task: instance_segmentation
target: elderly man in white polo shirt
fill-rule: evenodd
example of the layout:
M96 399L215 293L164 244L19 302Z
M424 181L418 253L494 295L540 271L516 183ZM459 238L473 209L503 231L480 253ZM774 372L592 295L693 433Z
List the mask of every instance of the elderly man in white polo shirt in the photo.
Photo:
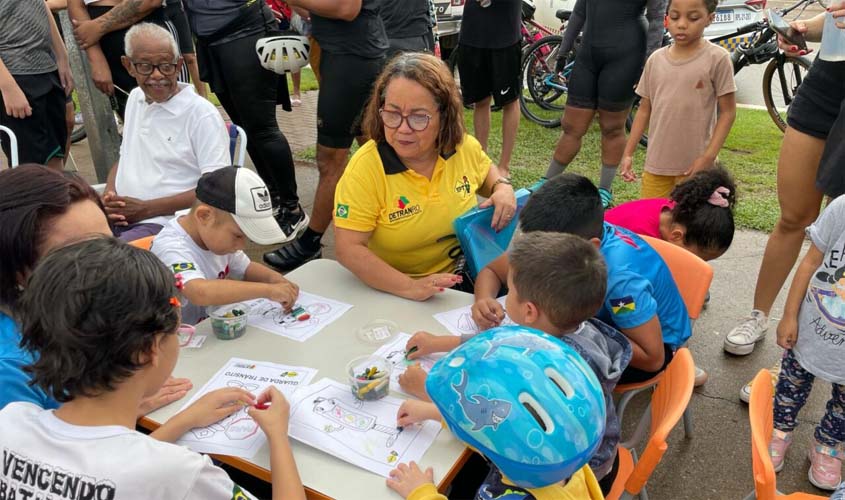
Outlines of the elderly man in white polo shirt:
M139 84L128 97L119 160L110 173L102 199L116 236L129 241L157 234L176 211L189 208L195 200L195 190L199 177L203 174L231 164L228 148L229 140L225 125L215 106L197 94L190 85L176 82L183 62L174 39L168 31L154 24L142 23L131 28L126 34L123 64Z

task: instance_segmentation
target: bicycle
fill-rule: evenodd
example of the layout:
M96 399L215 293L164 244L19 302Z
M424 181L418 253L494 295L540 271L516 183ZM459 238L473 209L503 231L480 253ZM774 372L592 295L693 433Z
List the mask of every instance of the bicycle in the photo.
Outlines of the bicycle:
M810 60L805 57L789 57L778 49L776 34L765 19L739 28L736 32L710 39L715 43L752 33L749 41L742 44L731 54L735 75L746 66L754 64L767 64L762 79L764 100L768 113L781 131L786 129L786 111L811 64ZM533 122L548 128L560 127L560 113L565 106L567 88L566 83L571 67L572 54L560 75L554 74L555 60L561 40L560 35L552 35L536 41L528 51L523 61L526 90L521 94L520 105L524 116ZM784 16L803 6L797 17L810 5L819 0L801 0L793 5L779 11ZM638 97L626 122L626 128L629 132L636 113ZM639 143L647 147L648 139L645 134ZM667 35L664 39L664 45L671 42Z
M521 36L520 40L522 51L522 60L526 57L528 51L533 43L545 37L555 34L544 26L533 19L536 8L531 1L522 0ZM447 64L456 81L459 82L458 61L460 54L459 45L451 51L447 60ZM563 15L559 18L564 24L568 19L570 11L559 11ZM493 106L492 111L497 111L502 108ZM474 105L465 105L465 108L471 109Z

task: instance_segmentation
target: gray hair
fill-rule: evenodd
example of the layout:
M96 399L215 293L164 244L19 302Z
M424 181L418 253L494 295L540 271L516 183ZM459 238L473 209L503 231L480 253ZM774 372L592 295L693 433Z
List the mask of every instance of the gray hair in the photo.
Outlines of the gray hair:
M173 35L167 29L155 24L144 22L132 26L125 35L124 44L124 48L126 56L131 59L133 55L133 48L139 38L166 39L174 56L174 61L181 55L176 41Z

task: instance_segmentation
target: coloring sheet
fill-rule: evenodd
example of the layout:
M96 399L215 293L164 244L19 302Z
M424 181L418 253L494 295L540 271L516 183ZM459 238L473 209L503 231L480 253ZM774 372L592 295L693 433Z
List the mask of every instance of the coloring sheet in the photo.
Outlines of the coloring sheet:
M408 366L419 363L425 372L428 373L436 361L445 355L445 353L440 353L427 356L410 361L406 360L405 356L406 352L405 347L412 335L405 333L398 333L392 341L380 347L374 354L375 355L386 359L392 367L391 376L390 389L409 396L411 396L402 390L399 384L399 376L404 373Z
M240 387L257 396L272 384L290 400L296 388L307 385L316 373L316 369L265 362L254 361L238 358L231 358L194 396L182 409L183 410L202 396L213 390L228 387ZM267 439L256 423L247 413L248 406L244 406L240 410L220 421L207 427L191 429L176 442L200 453L214 453L251 459Z
M303 342L320 331L326 326L336 320L352 307L351 305L301 291L296 306L291 313L285 313L281 305L273 301L265 299L258 299L247 302L252 308L249 314L248 324L290 339ZM300 313L295 314L297 307L301 308Z
M289 435L302 442L357 466L385 477L400 462L419 461L433 442L441 428L439 422L429 421L400 429L396 427L396 415L403 400L389 396L376 401L363 402L354 397L348 385L324 378L311 386L298 390L291 414Z
M464 307L440 313L434 315L434 318L444 326L450 332L455 335L474 334L481 332L472 318L471 310L471 306ZM514 325L515 323L505 313L505 316L500 326ZM505 296L496 299L504 309L505 303Z

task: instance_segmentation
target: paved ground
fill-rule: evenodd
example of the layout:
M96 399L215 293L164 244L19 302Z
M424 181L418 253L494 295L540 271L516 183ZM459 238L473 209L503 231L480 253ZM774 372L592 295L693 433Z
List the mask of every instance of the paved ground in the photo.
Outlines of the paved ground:
M744 497L752 488L751 463L747 407L738 400L738 391L759 369L770 366L779 358L780 350L774 343L774 324L770 329L770 334L750 357L738 358L723 353L721 346L725 335L750 309L757 272L767 235L758 232L739 231L729 252L713 263L715 270L711 304L698 322L690 344L697 363L710 373L710 381L694 394L691 405L695 428L693 439L685 439L681 428L676 429L671 438L669 449L649 483L650 498L672 500L735 499ZM830 385L819 382L802 416L802 425L797 432L794 448L784 470L779 476L779 489L786 492L815 490L806 480L807 462L805 456L814 425L821 417ZM314 144L314 112L316 92L304 95L304 105L291 113L279 112L280 126L287 135L294 151L300 151ZM317 179L316 169L310 163L298 163L297 176L303 204L310 211ZM86 142L74 145L73 154L82 175L94 182ZM334 257L331 230L325 240L325 258ZM780 318L785 289L772 313L773 318ZM265 247L250 247L249 253L258 260ZM638 413L633 406L630 415Z

